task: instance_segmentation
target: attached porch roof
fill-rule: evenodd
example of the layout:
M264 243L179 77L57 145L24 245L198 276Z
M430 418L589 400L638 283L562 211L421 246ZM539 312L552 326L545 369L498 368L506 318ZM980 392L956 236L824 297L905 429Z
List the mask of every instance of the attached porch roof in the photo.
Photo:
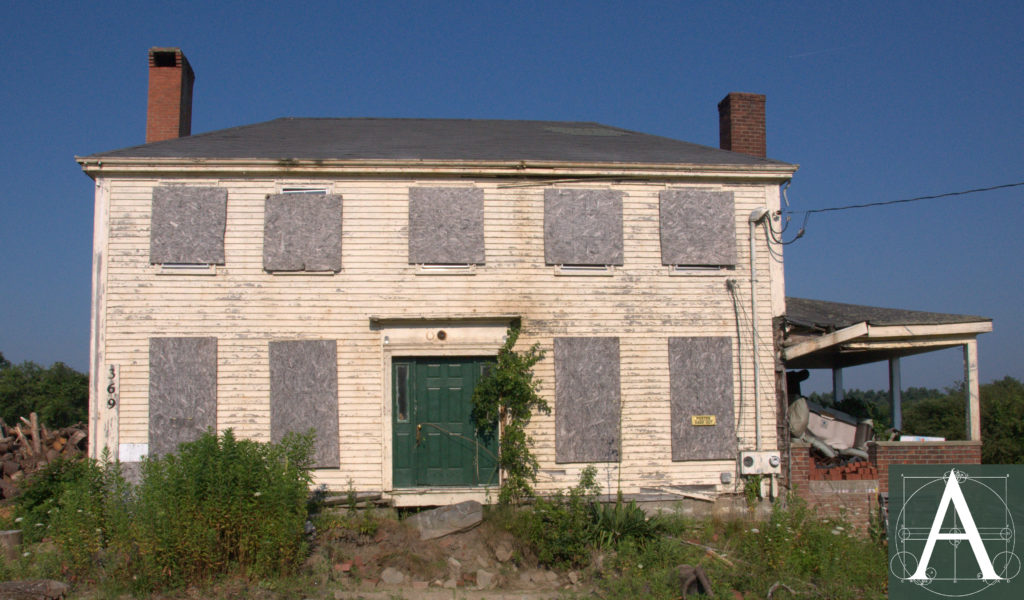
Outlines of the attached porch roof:
M787 369L843 368L960 346L976 339L978 334L992 331L992 320L986 317L874 307L799 298L786 297L785 336L782 358Z

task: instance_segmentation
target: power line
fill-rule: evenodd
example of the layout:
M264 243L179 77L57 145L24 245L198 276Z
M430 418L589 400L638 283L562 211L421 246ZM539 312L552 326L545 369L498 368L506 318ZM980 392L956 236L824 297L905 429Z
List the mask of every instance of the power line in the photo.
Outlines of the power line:
M1024 181L1013 183L981 188L977 188L966 190L926 196L895 200L843 206L817 209L813 209L802 211L783 211L789 213L803 213L807 214L839 211L852 209L882 206L913 202L934 199L971 194L1015 187L1024 186Z
M782 241L780 232L775 232L771 226L766 230L776 244L787 245L794 243L806 233L806 227L811 214L818 213L833 212L854 209L884 206L943 198L1024 186L1024 181L1012 183L939 194L887 201L806 210L801 211L787 210L780 211L781 214L789 215L803 213L804 217L803 222L795 237L787 242Z

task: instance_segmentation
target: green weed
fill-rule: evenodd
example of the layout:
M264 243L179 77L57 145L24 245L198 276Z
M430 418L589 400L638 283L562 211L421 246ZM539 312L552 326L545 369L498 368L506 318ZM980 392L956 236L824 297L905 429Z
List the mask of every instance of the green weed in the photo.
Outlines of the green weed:
M50 564L50 547L59 559L57 570L65 579L105 583L143 592L206 581L217 575L238 572L259 578L295 572L307 554L305 530L312 435L291 435L278 444L263 444L247 440L237 440L229 429L221 437L210 432L194 442L181 445L177 454L143 461L139 486L127 484L117 462L88 460L78 463L54 463L30 481L16 508L28 544L44 540L39 564ZM19 565L4 565L4 569L26 571Z

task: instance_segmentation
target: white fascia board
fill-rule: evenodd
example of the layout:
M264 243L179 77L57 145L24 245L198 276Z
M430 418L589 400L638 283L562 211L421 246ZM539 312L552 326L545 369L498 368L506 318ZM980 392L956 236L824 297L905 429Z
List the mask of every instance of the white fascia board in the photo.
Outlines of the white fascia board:
M883 339L899 339L914 338L937 337L955 335L966 335L971 336L992 331L992 321L979 321L979 322L927 325L868 326L867 338L874 340Z
M673 178L725 179L782 182L791 179L799 165L779 164L752 166L734 165L647 164L635 163L596 163L509 161L331 160L215 159L157 158L104 158L76 157L84 172L94 178L103 175L208 173L289 175L303 174L316 175L468 175L532 178L541 177L597 177L630 179Z

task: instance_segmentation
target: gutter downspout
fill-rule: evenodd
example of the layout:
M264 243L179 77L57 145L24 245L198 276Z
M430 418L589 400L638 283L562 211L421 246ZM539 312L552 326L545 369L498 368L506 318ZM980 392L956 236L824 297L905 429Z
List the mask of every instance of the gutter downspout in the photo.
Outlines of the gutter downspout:
M752 334L753 374L756 450L762 451L761 428L760 394L759 385L759 349L757 327L757 286L755 230L757 225L770 213L767 208L762 207L752 211L749 217L750 261L751 295L751 322Z

